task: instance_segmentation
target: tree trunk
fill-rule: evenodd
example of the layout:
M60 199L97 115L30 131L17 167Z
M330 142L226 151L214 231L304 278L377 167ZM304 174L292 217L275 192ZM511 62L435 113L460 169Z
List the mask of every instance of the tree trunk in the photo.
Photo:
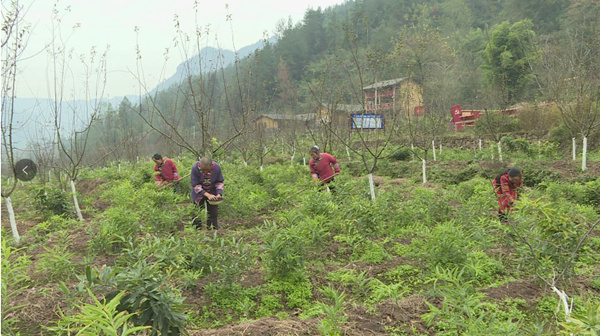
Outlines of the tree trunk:
M79 205L76 193L75 184L73 180L71 179L70 181L72 193L73 193L73 197L75 209L79 220L82 221L83 221L83 219Z
M572 139L572 157L573 161L576 161L576 141L574 137Z
M349 162L351 159L351 158L349 150L347 146L346 145L346 150Z
M587 169L587 137L584 137L583 139L583 143L582 160L582 171L586 171Z
M501 143L499 140L497 144L499 160L502 163L503 162L502 151Z
M20 238L16 224L14 213L12 205L11 198L9 197L5 197L5 201L7 208L9 216L12 233L16 243L20 243Z
M372 200L374 201L376 200L374 188L373 176L372 173L369 173L368 175L370 191Z
M483 140L479 139L479 151L483 150L482 149L482 141Z
M422 170L423 184L427 183L426 170L426 160L424 159L422 159Z
M552 286L552 290L558 295L562 304L564 310L566 321L566 322L570 322L570 318L571 308L568 303L568 297L565 292L560 290L554 286Z
M436 155L436 151L435 142L436 141L432 140L433 157L433 160L436 161L437 161Z

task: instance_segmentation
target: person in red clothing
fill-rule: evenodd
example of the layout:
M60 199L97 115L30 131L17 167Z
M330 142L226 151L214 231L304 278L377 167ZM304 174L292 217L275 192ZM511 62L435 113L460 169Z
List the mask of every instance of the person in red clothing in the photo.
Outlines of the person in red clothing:
M522 191L523 183L522 173L518 168L514 167L501 172L492 182L493 187L498 199L498 203L499 207L498 214L500 221L504 223L507 222L509 213L512 211L511 208L519 198Z
M154 154L152 159L155 163L154 171L158 173L155 174L155 182L158 187L164 186L171 183L175 186L174 192L180 192L178 169L172 159L164 158L159 154Z
M321 153L318 146L313 146L309 151L311 158L309 164L311 174L314 180L320 180L323 185L328 184L334 181L334 177L340 173L340 167L335 157L327 153ZM333 186L328 186L331 191L333 191Z

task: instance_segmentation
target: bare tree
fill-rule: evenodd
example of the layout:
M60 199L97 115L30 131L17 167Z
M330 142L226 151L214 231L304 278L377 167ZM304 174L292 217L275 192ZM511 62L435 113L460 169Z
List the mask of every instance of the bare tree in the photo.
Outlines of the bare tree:
M2 80L1 97L2 101L1 106L2 120L1 127L2 133L3 153L2 157L9 169L10 173L13 178L10 186L2 188L1 194L5 201L9 215L12 233L17 244L20 240L10 196L14 192L17 182L15 176L15 154L14 133L17 129L15 123L15 108L14 103L17 95L16 88L16 81L18 73L18 66L23 57L24 51L27 45L28 38L30 31L30 27L24 20L26 9L20 4L18 0L2 1L2 37L1 41L2 57Z
M398 93L401 89L390 95L398 100L393 104L377 104L372 106L373 110L369 112L363 89L367 83L377 82L371 86L377 88L386 86L385 82L376 81L389 75L387 71L391 58L387 55L380 55L377 50L359 46L358 34L351 26L345 26L346 38L346 47L351 57L346 60L338 59L329 66L322 75L320 85L315 85L311 90L316 106L331 106L330 111L335 111L337 106L344 104L360 105L363 113L357 113L353 121L348 114L348 123L343 129L338 129L333 118L326 120L321 119L321 125L324 129L324 138L329 144L338 142L347 148L360 158L364 168L368 175L370 184L371 198L375 201L375 194L373 180L373 173L377 167L378 160L383 156L387 147L398 134L399 121L402 116L404 104ZM342 87L331 78L338 78L344 76L347 87ZM353 132L349 129L353 124ZM366 125L372 123L376 125Z
M94 46L88 55L79 55L83 73L79 74L83 79L83 83L77 83L71 67L74 55L74 50L68 47L69 36L74 33L76 26L68 36L63 36L61 28L61 13L55 3L52 31L53 37L48 49L49 65L49 94L52 98L50 109L53 116L54 128L58 150L58 168L65 172L70 182L76 213L79 220L83 221L78 201L74 182L77 178L88 147L88 141L91 127L99 117L101 109L106 107L102 101L106 84L106 61L108 49L99 55ZM82 89L83 103L77 104L74 94L71 101L66 101L65 91L73 83L73 94L78 87Z
M542 89L550 100L558 106L564 125L571 131L574 145L576 136L583 136L583 144L582 170L586 170L587 138L600 127L600 66L600 37L597 31L591 34L584 34L582 28L580 24L567 27L563 36L560 40L546 46L542 53L538 78L540 79ZM597 19L594 24L597 30L600 26Z
M230 100L243 101L245 95L239 74L241 70L239 66L240 61L237 53L234 67L236 75L232 86L228 85L225 74L223 60L220 55L216 55L215 60L204 60L201 52L203 45L202 40L210 36L210 31L207 27L204 31L198 25L197 16L199 3L193 4L196 12L195 32L191 36L182 30L178 17L175 17L176 38L175 45L184 59L183 66L184 74L181 82L177 83L175 87L176 93L174 97L160 99L161 92L158 90L145 96L145 111L140 107L139 114L146 124L167 140L188 151L198 158L206 155L213 154L229 145L232 141L243 133L248 123L248 111L243 103L234 106ZM144 81L143 69L140 64L141 53L138 45L138 70L136 75L141 86L146 92L150 92ZM216 111L218 101L226 101L225 105L229 115ZM228 118L228 127L223 127L221 132L217 132L219 119L224 120ZM221 142L213 149L214 140L218 134ZM185 127L193 124L199 127L193 126L193 133L190 137L190 127Z

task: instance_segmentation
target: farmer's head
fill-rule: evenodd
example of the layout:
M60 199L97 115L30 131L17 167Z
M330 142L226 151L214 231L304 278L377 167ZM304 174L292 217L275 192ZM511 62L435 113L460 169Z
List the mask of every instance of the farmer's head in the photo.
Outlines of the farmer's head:
M510 169L509 168L508 174L510 181L514 183L518 183L521 181L522 177L522 173L519 168L515 167L514 167Z
M212 161L211 159L207 157L204 157L200 159L200 167L202 171L202 172L206 173L210 171L212 166Z
M152 159L155 163L159 163L162 162L162 158L161 154L157 154L159 153L152 155Z
M310 156L315 160L319 158L320 154L320 152L319 147L315 145L309 151Z

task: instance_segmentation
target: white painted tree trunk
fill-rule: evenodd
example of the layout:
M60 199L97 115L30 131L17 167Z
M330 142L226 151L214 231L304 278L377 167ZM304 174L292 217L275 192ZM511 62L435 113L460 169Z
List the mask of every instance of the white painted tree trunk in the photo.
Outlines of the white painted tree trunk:
M260 171L263 171L263 166L261 164L260 169Z
M10 224L12 232L14 238L16 243L20 243L20 238L16 224L16 222L12 205L11 198L9 197L5 197L5 201L7 208L9 216Z
M244 166L247 167L248 166L247 161L244 160L243 163L244 161Z
M563 309L565 314L566 322L570 322L570 316L572 309L573 308L569 306L568 301L568 297L564 291L560 290L554 286L552 286L552 290L558 295L562 304Z
M426 170L426 160L424 159L422 159L422 172L423 184L427 183Z
M436 155L436 151L435 142L436 141L432 140L433 157L433 160L436 161L437 161Z
M306 166L306 159L307 158L303 157L303 165Z
M584 137L583 140L582 159L582 171L586 171L587 169L587 137Z
M351 159L351 157L350 152L348 147L346 145L346 150L349 162Z
M370 172L370 174L368 174L369 184L371 196L372 200L374 201L376 200L374 188L373 176Z
M136 162L139 162L139 156L136 156Z
M443 147L441 142L439 145L439 151L440 157L442 154Z
M502 151L501 143L500 140L497 144L499 160L501 162L503 162Z
M119 162L118 167L118 172L120 175L121 171L121 165Z
M293 153L291 157L291 162L289 163L293 166L294 159L295 155L295 153Z
M479 150L482 151L482 141L483 140L479 139Z
M572 157L573 161L576 161L576 141L574 137L572 139Z
M74 181L72 180L70 180L71 187L73 196L74 204L77 216L80 221L83 221L83 219L80 208L78 202L75 186Z

